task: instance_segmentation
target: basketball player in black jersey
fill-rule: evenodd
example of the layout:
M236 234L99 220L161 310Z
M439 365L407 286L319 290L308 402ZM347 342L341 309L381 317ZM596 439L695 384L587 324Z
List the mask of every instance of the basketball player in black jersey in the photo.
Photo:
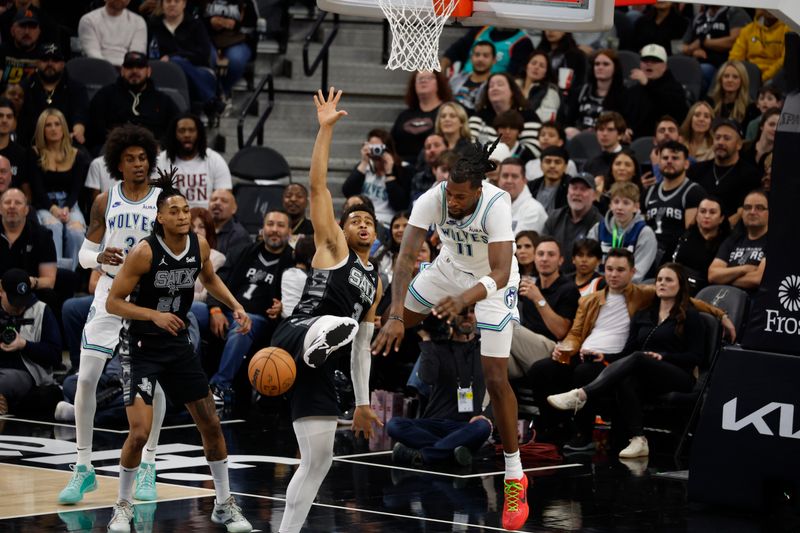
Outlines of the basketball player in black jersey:
M314 97L320 126L312 156L310 175L310 211L316 248L311 271L300 301L292 315L277 327L271 342L292 354L297 362L297 374L290 401L294 428L301 454L301 462L287 489L285 510L279 533L295 533L300 531L319 488L331 465L338 412L333 379L336 356L351 353L351 370L356 402L352 428L356 433L371 436L373 423L381 424L369 405L370 342L374 329L375 312L382 291L376 268L369 261L370 248L376 237L376 222L374 212L361 204L345 210L338 226L334 217L332 198L326 184L329 154L334 125L347 112L335 110L342 94L331 88L326 101L321 91Z
M228 532L250 532L252 528L230 493L227 466L227 450L206 376L190 342L187 327L187 314L193 301L194 284L199 275L208 292L231 309L242 333L250 329L250 318L213 270L208 243L191 231L191 217L188 201L172 184L174 171L162 174L156 185L163 188L157 200L157 215L152 234L132 249L112 284L107 302L108 311L124 319L118 348L123 370L123 387L130 430L121 452L119 497L107 530L115 532L129 532L132 515L132 486L153 417L152 396L157 382L174 403L185 403L202 436L204 452L214 479L216 499L211 521L225 525Z

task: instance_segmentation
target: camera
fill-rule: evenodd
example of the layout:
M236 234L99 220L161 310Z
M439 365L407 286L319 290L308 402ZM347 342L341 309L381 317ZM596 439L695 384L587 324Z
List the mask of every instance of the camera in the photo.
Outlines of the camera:
M8 315L4 316L0 316L0 342L7 344L12 343L16 338L17 334L22 326L27 325L32 325L35 321L31 318L26 319L26 318Z
M382 157L386 150L385 144L367 144L368 154L370 158L378 159Z

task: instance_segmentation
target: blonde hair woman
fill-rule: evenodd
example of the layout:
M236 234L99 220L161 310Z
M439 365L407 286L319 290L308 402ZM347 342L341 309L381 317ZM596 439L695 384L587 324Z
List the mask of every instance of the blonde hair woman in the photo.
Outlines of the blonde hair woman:
M449 149L455 149L463 144L467 142L472 142L472 133L469 127L467 114L463 107L459 104L454 102L445 102L440 107L435 120L435 133L441 136L445 141Z
M713 135L711 131L711 125L715 117L714 110L708 102L701 100L692 105L680 129L680 133L683 139L688 143L689 155L697 161L706 161L714 158L713 147Z
M86 228L85 219L77 204L78 198L86 178L90 161L90 157L72 146L66 120L63 114L58 109L48 108L40 114L34 134L33 162L30 166L30 179L34 203L40 223L52 231L59 267L74 270L77 264L77 256L83 240Z
M749 94L749 77L742 62L735 60L729 60L720 67L716 75L710 94L713 104L713 110L716 117L729 118L739 123L741 127L746 127L750 121L758 116L758 111L750 101Z

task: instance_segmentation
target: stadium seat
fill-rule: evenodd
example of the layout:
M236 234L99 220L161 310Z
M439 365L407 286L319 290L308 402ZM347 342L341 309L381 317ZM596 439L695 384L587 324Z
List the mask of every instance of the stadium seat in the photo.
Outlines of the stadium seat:
M698 100L700 96L702 84L702 73L699 62L695 58L682 55L673 55L668 58L668 69L676 79L686 90L691 96L691 101L693 102Z
M617 55L622 68L623 79L627 84L630 79L630 74L633 69L640 68L641 63L641 59L639 54L633 51L625 50L617 50Z
M731 320L737 332L740 332L745 320L748 300L748 296L745 291L736 287L725 285L709 285L698 292L696 298L703 301L720 308L726 312Z
M288 163L282 155L272 148L260 146L243 147L232 158L229 163L229 167L231 174L239 178L250 181L261 180L269 180L274 181L287 178L291 181L291 171Z
M239 183L234 188L234 196L237 202L237 219L251 235L256 235L263 226L264 217L269 208L282 208L282 198L285 185L281 184L263 185L252 183Z
M752 102L757 102L758 92L762 84L762 74L760 68L753 63L746 61L741 61L746 68L749 80L749 97Z
M169 95L177 105L178 109L182 112L188 111L191 106L191 102L188 83L184 74L180 67L173 63L156 60L150 60L149 64L151 68L151 78L158 90Z
M653 144L654 138L651 136L644 136L646 137L641 137L635 140L631 143L630 148L634 153L636 158L640 165L650 163L650 154L653 148Z
M70 78L82 82L86 88L88 99L91 100L100 88L115 82L119 76L118 72L111 63L103 59L84 57L76 57L71 59L67 62L65 67Z
M602 150L598 142L594 131L585 131L579 133L569 140L566 147L571 159L583 160L587 161L601 154Z

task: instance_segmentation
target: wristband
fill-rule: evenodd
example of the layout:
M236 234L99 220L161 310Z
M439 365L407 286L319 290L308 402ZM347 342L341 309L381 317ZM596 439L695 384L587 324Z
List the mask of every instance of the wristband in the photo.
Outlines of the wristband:
M390 315L387 320L395 320L400 322L404 324L404 320L401 316L395 315Z
M487 275L488 276L484 276L478 280L485 288L487 293L486 298L491 297L497 290L497 283L492 277Z
M101 251L101 246L99 243L95 243L85 238L78 253L79 262L82 267L88 269L93 269L99 266L98 257Z
M210 315L214 315L223 314L222 309L218 307L214 307L210 309L209 312Z

